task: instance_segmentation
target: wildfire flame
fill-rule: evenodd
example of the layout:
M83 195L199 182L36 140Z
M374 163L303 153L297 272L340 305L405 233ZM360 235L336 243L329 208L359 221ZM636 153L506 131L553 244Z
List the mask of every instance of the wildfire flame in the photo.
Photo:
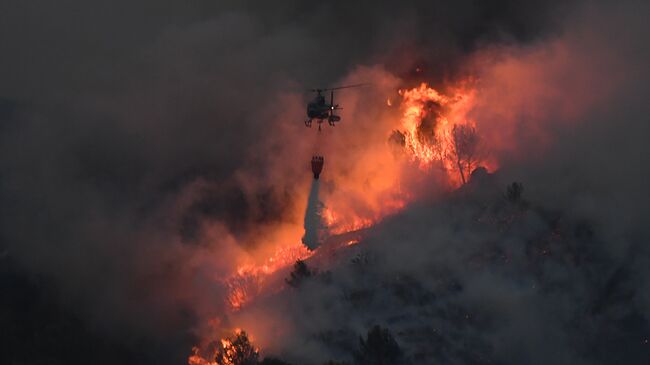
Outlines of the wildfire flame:
M468 81L444 94L424 83L415 88L398 90L398 94L401 99L399 106L402 114L396 125L397 129L404 137L404 149L412 161L417 162L420 168L424 170L437 167L445 171L452 186L461 184L463 179L459 175L457 126L475 128L476 122L467 116L474 105L476 90L470 86ZM312 253L303 246L299 244L288 247L280 247L262 263L250 260L240 265L235 274L224 281L229 289L228 301L231 308L235 310L240 309L256 295L265 278L280 269L290 266L296 261L308 258ZM401 190L399 184L393 181L386 185L391 189L389 196L382 196L381 205L368 210L365 215L357 214L344 206L323 206L321 216L329 234L334 235L363 229L371 226L385 216L399 211L404 208L412 197L410 192ZM497 165L478 153L460 168L468 175L472 168L481 165L493 170Z
M482 166L490 170L496 169L496 164L478 151L479 141L476 129L476 121L472 119L468 115L475 103L476 90L463 84L451 90L451 96L445 95L430 87L426 83L422 83L419 87L407 90L400 89L398 93L402 98L401 108L403 112L399 133L403 135L404 146L413 160L419 162L420 168L428 170L433 164L447 172L452 185L459 186L474 167ZM468 133L473 133L477 140L470 142L476 145L469 146L467 137Z
M452 185L462 183L459 175L457 134L455 128L459 126L475 128L476 122L467 116L473 106L476 90L463 84L452 89L450 95L446 95L423 83L418 87L411 89L400 89L397 94L401 97L400 108L402 114L397 126L404 139L404 148L412 160L418 162L421 169L428 169L435 165L446 171ZM247 262L239 266L236 273L225 281L229 289L228 301L231 308L236 310L241 308L256 295L265 278L280 269L292 265L295 261L307 259L312 253L301 245L286 247L280 247L264 263ZM385 216L403 209L410 199L409 193L401 191L396 184L390 198L383 198L380 206L369 215L363 216L337 206L324 206L321 215L329 234L334 235L363 229L371 226ZM461 169L468 170L479 165L495 166L477 154L469 164L465 164Z
M387 133L397 133L397 137L387 136L387 141L397 145L408 158L406 160L397 158L382 167L381 172L372 175L372 181L349 177L342 184L348 183L344 193L340 192L327 196L320 214L328 235L334 235L356 231L372 226L385 217L401 210L418 195L407 189L402 189L402 176L405 166L412 171L428 171L434 168L442 170L450 186L458 186L466 182L473 168L481 165L492 171L498 166L480 150L476 121L469 116L475 103L476 89L469 83L463 83L442 93L423 82L416 88L399 90L396 97L386 99L386 106L399 108L400 114L399 118L388 123ZM242 261L232 275L222 280L228 291L226 300L230 311L239 311L257 297L263 289L268 290L270 276L300 260L308 259L313 253L297 241L290 246L280 245L262 261L249 258ZM233 345L232 339L226 338L221 340L211 361L201 356L198 348L194 348L189 360L189 365L231 365L227 358L232 358ZM386 142L384 146L375 146L373 152L381 151L383 159L393 156L387 147L391 144ZM357 244L360 239L353 237L341 244L339 248ZM350 196L354 197L362 209L351 203ZM374 163L373 157L368 157L366 166ZM378 148L385 148L384 153Z
M395 103L390 97L385 101L388 106L398 106L401 113L399 119L391 121L393 134L388 139L399 147L423 172L434 168L444 171L448 185L455 188L466 182L474 168L482 166L490 170L496 169L497 164L491 160L484 149L477 130L477 124L469 115L476 102L476 90L470 81L464 81L442 93L423 82L418 87L398 90ZM369 206L361 211L351 210L344 197L336 199L323 207L321 214L328 233L334 235L368 228L386 216L402 210L414 197L411 191L400 189L401 172L397 169L383 174L382 189L373 191L364 188L358 189L358 193L362 194Z

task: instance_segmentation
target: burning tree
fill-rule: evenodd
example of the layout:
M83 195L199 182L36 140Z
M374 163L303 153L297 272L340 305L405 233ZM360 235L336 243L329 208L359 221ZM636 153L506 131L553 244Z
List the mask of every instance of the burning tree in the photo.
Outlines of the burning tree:
M204 357L197 346L192 349L193 353L188 359L188 365L292 365L275 357L265 357L262 361L258 361L259 355L259 349L254 347L250 341L246 332L238 329L234 335L220 340L220 342L212 342L211 346L217 347L212 352L213 355Z
M215 365L257 365L258 361L259 351L251 343L245 331L237 331L234 337L221 340L221 346L218 350L215 356Z
M469 125L456 124L452 130L453 154L463 185L467 182L466 178L477 165L479 160L478 157L480 138L475 128Z
M403 111L400 129L392 133L389 139L390 145L397 150L401 149L407 152L411 159L419 161L421 168L428 168L435 162L448 176L454 185L467 183L471 172L480 165L490 169L494 168L493 163L483 153L479 135L475 127L475 122L469 114L474 104L476 90L470 87L461 87L449 90L450 94L443 94L423 83L419 87L408 90L399 90L402 100L400 107ZM458 170L459 178L455 177Z

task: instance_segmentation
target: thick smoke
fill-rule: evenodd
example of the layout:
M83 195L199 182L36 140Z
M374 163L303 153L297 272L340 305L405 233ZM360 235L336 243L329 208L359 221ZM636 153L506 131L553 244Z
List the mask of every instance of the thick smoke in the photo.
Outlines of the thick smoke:
M499 234L471 226L473 207L449 205L413 207L374 230L355 262L367 263L369 274L354 274L355 267L332 267L333 285L310 284L285 296L276 296L240 314L241 320L268 350L308 363L349 355L344 343L353 344L372 322L380 322L400 334L398 339L414 352L419 342L406 340L421 308L409 307L404 321L394 320L405 308L393 297L368 300L360 285L396 284L385 279L399 274L409 292L422 285L423 296L438 292L436 332L424 340L442 343L443 359L472 363L460 355L472 344L477 344L476 356L504 361L538 363L544 353L548 362L595 361L589 354L622 354L629 340L630 362L640 357L639 334L647 330L648 303L644 219L649 214L641 199L647 185L644 137L647 133L647 61L641 5L575 7L539 1L524 5L511 1L416 2L405 6L372 2L224 2L114 1L103 5L73 0L28 2L8 0L0 5L0 258L3 297L1 305L4 350L0 362L184 363L196 329L223 312L225 288L216 280L234 271L240 257L263 253L272 234L298 243L310 175L296 159L310 157L317 138L340 136L339 142L322 142L339 180L323 181L322 191L335 197L346 189L360 191L378 180L382 167L361 159L367 151L358 134L373 141L386 138L372 124L386 113L373 103L404 83L426 80L439 85L461 73L474 61L494 79L494 92L510 92L512 108L504 109L528 121L509 131L524 145L535 138L526 135L528 127L550 121L552 144L545 144L543 161L512 157L517 146L499 152L508 158L497 186L515 179L524 181L526 198L568 218L571 229L586 219L594 237L585 242L596 263L577 267L545 262L540 270L556 280L538 279L525 267L466 270L468 255L482 250L484 241ZM346 95L349 115L359 116L361 130L327 130L319 137L304 128L301 90L356 79L376 80L374 89ZM496 61L503 46L512 52L514 71L541 70L530 79L531 87L546 85L528 99L517 99L517 76L502 84L499 69L479 65ZM518 242L546 232L549 218L534 210L497 248L522 255ZM569 60L550 72L554 82L546 83L545 63L531 65L555 39L568 39ZM574 100L583 100L591 112L570 115L583 122L564 128L566 113L554 113L558 105L570 109ZM457 324L466 312L508 322L464 327ZM485 107L495 127L483 133L496 136L503 111ZM617 90L595 103L581 99L594 90ZM596 315L575 318L584 303ZM531 286L537 282L554 287L541 293ZM287 335L264 338L279 329ZM574 87L592 79L599 84Z

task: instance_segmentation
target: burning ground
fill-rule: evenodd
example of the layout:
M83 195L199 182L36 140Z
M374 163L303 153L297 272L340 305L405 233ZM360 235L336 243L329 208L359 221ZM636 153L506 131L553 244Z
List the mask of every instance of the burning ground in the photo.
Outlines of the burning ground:
M642 363L648 358L647 205L643 200L647 186L648 85L646 5L633 2L612 6L595 2L515 4L504 0L487 6L470 1L451 6L430 2L397 7L377 4L264 5L243 3L180 5L156 2L160 12L119 2L101 8L70 1L75 17L63 6L43 4L38 10L18 2L2 4L0 42L7 51L0 62L3 82L0 91L1 310L2 363L188 363L228 363L236 355L252 358L277 357L294 364L320 364L328 361L376 363L374 342L384 343L383 361L414 363ZM301 126L305 96L295 90L337 84L368 82L373 86L340 94L342 125L316 133ZM310 185L309 161L312 155L326 156L318 192L322 246L311 252L301 244ZM336 47L336 52L322 52L325 44Z

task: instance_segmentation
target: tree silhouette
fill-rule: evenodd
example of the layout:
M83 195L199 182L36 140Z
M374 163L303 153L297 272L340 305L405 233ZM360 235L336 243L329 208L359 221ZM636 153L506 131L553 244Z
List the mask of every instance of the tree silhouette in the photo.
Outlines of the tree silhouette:
M506 187L505 199L512 203L517 203L521 201L523 192L523 187L522 183L514 182Z
M394 365L399 364L402 357L402 352L399 346L393 337L387 329L383 329L379 326L374 326L367 334L366 339L360 338L359 350L354 355L356 363L360 365Z
M292 365L279 359L270 357L266 357L263 361L258 364L261 365Z
M453 153L458 170L464 185L467 181L467 177L476 166L480 139L478 134L475 128L470 125L454 125L452 132Z
M311 277L315 275L315 271L310 270L304 261L298 259L294 265L294 266L289 278L285 279L286 283L294 288L298 288L304 280Z

